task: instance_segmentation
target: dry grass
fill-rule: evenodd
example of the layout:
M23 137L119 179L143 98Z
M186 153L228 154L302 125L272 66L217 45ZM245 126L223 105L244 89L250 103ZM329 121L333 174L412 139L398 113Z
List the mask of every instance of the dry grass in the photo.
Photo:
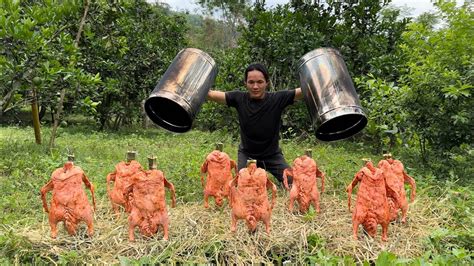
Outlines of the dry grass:
M176 208L170 210L170 241L163 241L161 230L154 238L144 238L136 231L137 240L133 243L128 241L127 223L126 214L118 219L114 218L106 200L99 202L95 220L95 234L93 238L85 237L85 225L80 228L78 236L70 237L62 227L56 240L49 238L50 231L46 213L43 220L27 228L13 228L18 234L27 238L35 250L41 250L41 256L54 262L72 250L80 254L80 261L103 264L118 263L122 257L137 259L147 256L153 262L171 262L217 263L222 262L240 264L251 262L271 263L289 261L298 264L303 264L308 255L314 254L323 247L333 255L353 257L356 262L375 259L381 251L386 250L405 258L411 258L421 255L423 251L422 241L449 216L448 211L444 212L439 201L424 197L420 197L410 205L407 224L392 223L389 227L389 241L385 243L381 241L380 228L376 239L367 238L360 228L358 241L353 240L351 230L351 215L347 209L347 202L333 195L324 194L321 201L321 214L305 215L290 214L286 208L288 197L286 193L279 192L278 202L272 216L272 230L270 236L265 233L264 226L260 223L256 233L248 234L245 224L241 221L235 234L230 233L230 211L228 207L221 209L212 206L205 210L201 203L178 204Z

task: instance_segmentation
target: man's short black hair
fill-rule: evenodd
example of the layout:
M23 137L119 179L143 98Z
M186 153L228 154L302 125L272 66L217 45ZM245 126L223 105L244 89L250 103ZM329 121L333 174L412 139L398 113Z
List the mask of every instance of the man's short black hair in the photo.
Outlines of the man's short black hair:
M261 72L262 73L264 77L266 82L269 82L269 74L267 69L263 64L259 63L252 63L246 68L245 73L245 77L244 82L246 82L248 77L248 72L256 70Z

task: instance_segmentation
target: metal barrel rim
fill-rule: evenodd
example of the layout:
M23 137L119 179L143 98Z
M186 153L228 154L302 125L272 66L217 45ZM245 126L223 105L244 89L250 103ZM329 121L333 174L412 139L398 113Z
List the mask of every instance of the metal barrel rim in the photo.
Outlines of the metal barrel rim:
M152 94L145 103L145 110L149 118L156 124L170 131L178 133L183 133L188 131L191 129L192 121L194 120L194 116L192 116L192 109L187 101L169 92L165 91L160 91L160 92ZM169 119L168 117L170 114L161 110L173 110L173 114L179 113L178 117L180 117L182 121L178 121L175 119ZM165 107L162 109L152 108L152 106L161 106Z
M302 56L297 63L298 69L299 71L301 67L310 60L314 59L315 57L322 56L328 53L333 53L342 58L342 57L341 53L337 50L333 48L327 47L323 48L319 48L311 51Z
M361 131L367 124L367 118L362 108L353 83L342 56L338 50L328 47L323 47L311 51L302 56L297 64L301 87L306 105L308 109L317 138L324 141L330 141L344 139L349 137Z
M181 50L176 56L150 95L146 100L144 105L145 111L149 118L156 124L163 128L173 132L181 133L189 131L191 129L193 122L206 98L208 91L212 86L217 75L217 67L214 59L204 52L195 48L187 48Z

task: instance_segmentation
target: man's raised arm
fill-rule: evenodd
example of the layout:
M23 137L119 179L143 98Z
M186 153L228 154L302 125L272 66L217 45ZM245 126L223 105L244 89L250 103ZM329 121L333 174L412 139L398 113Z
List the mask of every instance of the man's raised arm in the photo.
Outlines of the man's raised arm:
M218 91L212 90L211 90L208 92L207 99L221 104L226 104L225 92Z

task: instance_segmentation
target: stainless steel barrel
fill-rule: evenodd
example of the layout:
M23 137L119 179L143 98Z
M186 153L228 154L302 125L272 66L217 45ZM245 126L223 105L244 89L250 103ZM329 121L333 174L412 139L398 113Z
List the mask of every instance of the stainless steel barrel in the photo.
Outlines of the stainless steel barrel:
M346 66L341 55L337 50L330 48L319 48L304 55L298 62L298 69L301 86L307 108L316 132L316 137L321 140L328 141L343 139L351 136L362 130L367 125L367 118L360 104L359 99Z
M217 73L217 67L215 62L208 54L198 49L192 48L188 48L180 51L175 58L149 97L145 102L145 110L149 118L158 125L168 130L175 132L185 132L190 130L193 122L201 106L206 99L209 89L213 86Z

